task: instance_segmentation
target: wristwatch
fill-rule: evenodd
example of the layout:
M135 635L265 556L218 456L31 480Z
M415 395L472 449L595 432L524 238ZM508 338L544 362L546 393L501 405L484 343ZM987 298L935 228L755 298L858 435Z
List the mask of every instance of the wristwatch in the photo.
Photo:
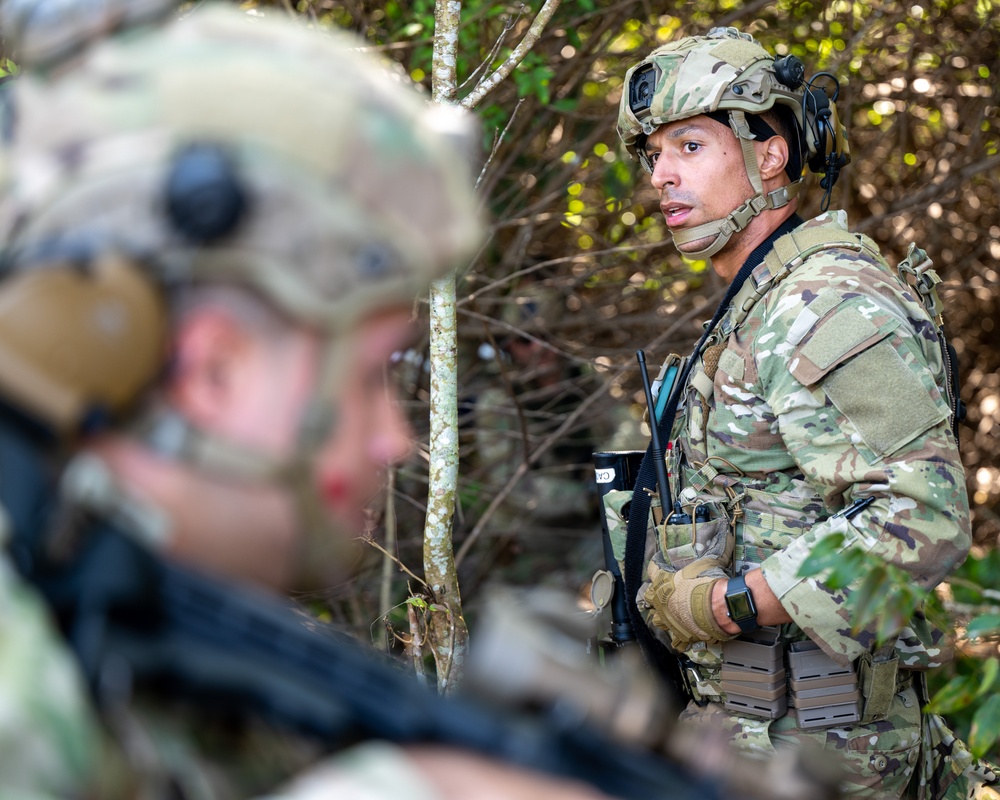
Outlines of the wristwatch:
M742 574L728 580L725 597L729 617L738 625L742 632L747 632L755 630L759 627L757 620L757 611L752 594L745 582L745 578Z

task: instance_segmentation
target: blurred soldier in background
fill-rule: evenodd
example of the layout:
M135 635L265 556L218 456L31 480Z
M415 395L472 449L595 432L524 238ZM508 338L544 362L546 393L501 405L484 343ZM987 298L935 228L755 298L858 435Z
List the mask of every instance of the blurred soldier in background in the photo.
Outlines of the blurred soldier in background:
M955 798L994 778L952 736L935 737L919 711L925 696L921 673L941 661L941 634L916 617L887 643L877 641L874 625L854 631L847 601L857 585L838 591L798 572L815 544L835 535L904 572L929 591L963 561L970 545L969 510L957 441L957 391L934 297L934 273L916 252L898 277L869 238L848 232L845 213L833 210L805 223L795 212L805 163L822 176L823 211L850 150L835 107L839 86L829 73L805 81L803 64L793 56L775 59L748 35L722 28L662 46L627 72L617 127L621 137L649 174L676 247L689 258L706 259L731 287L690 359L673 361L678 375L658 422L667 450L666 476L657 482L655 459L648 454L632 500L623 572L636 625L652 660L675 658L691 701L683 717L722 725L741 748L764 754L783 744L815 743L845 766L845 793L859 797L936 796L949 785ZM658 488L664 514L649 529L649 492ZM816 667L806 680L795 667L807 662ZM747 666L753 652L767 653L756 667ZM791 670L791 696L786 699L785 668ZM916 288L900 279L907 270Z
M495 339L501 353L494 354L500 375L491 374L492 383L475 397L474 474L488 487L486 497L495 497L528 459L534 458L527 472L518 481L489 524L490 534L522 557L525 567L540 559L551 560L550 576L561 575L567 588L577 589L599 546L598 506L591 453L600 448L623 449L643 442L639 427L622 404L613 402L601 375L563 350L557 333L567 314L562 292L549 285L544 275L521 279L505 300L500 320L507 328ZM488 559L491 573L495 576L496 557ZM589 405L580 413L581 403Z
M27 73L12 85L0 207L0 489L3 540L13 561L42 591L51 609L15 574L5 553L0 563L0 777L5 797L237 798L278 791L270 797L598 797L596 792L447 749L369 746L318 767L289 789L276 789L323 755L316 745L252 719L202 716L190 706L174 707L153 687L131 686L129 664L187 654L142 648L118 659L107 646L111 611L137 630L162 626L164 609L132 600L172 585L145 552L235 583L285 591L325 587L342 575L349 537L361 529L361 508L378 488L378 470L408 454L408 430L383 375L389 356L409 343L412 298L474 247L480 230L462 154L472 146L467 122L445 109L431 109L343 41L292 23L248 18L233 8L205 8L172 22L168 0L79 4L6 0L3 27ZM78 667L82 665L102 708L99 722L86 699ZM80 663L75 663L50 622L54 610ZM125 29L105 42L90 43L115 25ZM126 561L101 561L104 552L134 554ZM227 666L236 682L243 664Z

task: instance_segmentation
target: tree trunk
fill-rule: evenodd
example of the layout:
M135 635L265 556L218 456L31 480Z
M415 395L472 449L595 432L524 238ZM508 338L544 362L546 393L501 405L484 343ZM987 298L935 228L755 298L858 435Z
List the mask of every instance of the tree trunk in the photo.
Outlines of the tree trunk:
M428 620L427 641L434 655L439 691L447 692L461 680L469 636L463 614L452 539L457 492L459 438L457 416L457 324L455 279L453 275L433 283L430 292L430 451L428 503L423 550L425 579L434 596ZM457 54L461 7L461 0L436 0L432 71L432 99L438 103L458 104ZM532 48L562 0L546 0L522 40L497 70L480 81L460 105L468 109L475 107L509 75Z
M423 552L425 580L434 595L432 605L443 610L430 611L427 621L427 642L434 656L439 691L447 692L460 682L468 643L468 631L462 612L461 597L455 565L452 537L456 501L458 469L457 374L457 329L455 276L451 275L433 283L430 290L430 415L429 488ZM435 102L455 104L457 100L457 48L461 3L456 0L439 0L436 4L432 75L432 96Z

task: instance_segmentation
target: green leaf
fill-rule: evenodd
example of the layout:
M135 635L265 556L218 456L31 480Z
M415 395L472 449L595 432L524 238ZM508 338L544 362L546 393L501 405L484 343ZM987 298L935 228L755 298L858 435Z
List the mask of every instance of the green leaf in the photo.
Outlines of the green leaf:
M937 692L928 705L928 710L933 713L946 714L962 709L970 705L975 699L978 681L975 676L957 676L949 681L942 689Z
M992 695L977 709L973 717L969 738L969 747L974 756L981 757L987 754L1000 737L1000 695Z
M812 549L800 567L798 573L798 577L808 577L816 575L834 566L839 561L844 540L843 534L836 533L827 536L820 540Z
M427 602L421 598L417 597L408 597L405 602L409 605L422 610L427 610L428 606Z
M981 682L977 693L977 697L981 697L990 691L1000 671L1000 662L996 657L991 657L982 663L981 674Z
M846 550L831 557L830 571L824 582L827 586L837 589L846 587L866 574L866 570L870 568L866 561L865 554L858 550Z
M858 589L852 594L853 614L854 625L856 629L864 628L880 614L885 600L884 591L888 578L884 569L869 569Z
M984 614L974 618L967 627L966 635L971 639L994 634L1000 632L1000 614L992 613L994 614Z

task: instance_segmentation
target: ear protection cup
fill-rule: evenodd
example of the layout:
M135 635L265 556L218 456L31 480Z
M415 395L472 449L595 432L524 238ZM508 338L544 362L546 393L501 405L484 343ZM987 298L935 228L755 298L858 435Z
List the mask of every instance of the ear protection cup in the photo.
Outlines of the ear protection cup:
M803 97L803 117L807 120L806 131L810 148L814 153L807 163L811 171L823 175L820 181L820 186L829 193L839 176L840 170L850 162L850 151L846 133L839 119L835 102L840 89L837 83L832 100L822 88L808 87ZM833 77L824 73L820 73L811 80L821 76Z
M164 363L167 331L167 313L161 291L140 266L116 254L109 254L87 264L52 262L18 269L2 278L0 296L0 389L13 405L47 427L71 436L100 425L128 408L153 381Z

